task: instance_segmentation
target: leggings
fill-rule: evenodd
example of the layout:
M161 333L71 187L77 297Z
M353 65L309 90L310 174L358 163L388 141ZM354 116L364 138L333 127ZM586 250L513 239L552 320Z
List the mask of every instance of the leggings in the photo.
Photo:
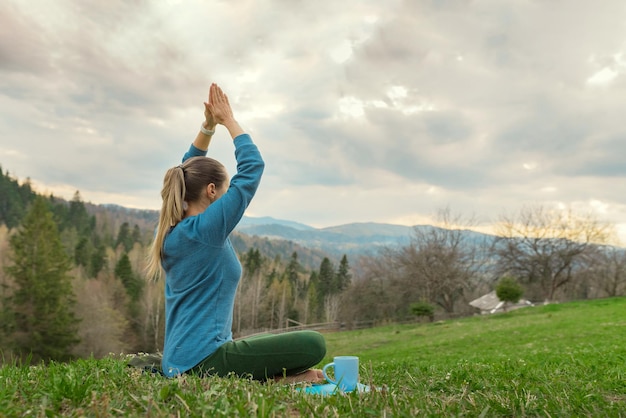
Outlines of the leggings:
M228 342L219 347L216 351L190 370L191 373L216 375L224 377L232 373L241 377L251 377L255 380L263 381L278 376L286 376L298 374L320 363L326 354L325 340L320 333L313 331L295 331L282 334L266 334Z

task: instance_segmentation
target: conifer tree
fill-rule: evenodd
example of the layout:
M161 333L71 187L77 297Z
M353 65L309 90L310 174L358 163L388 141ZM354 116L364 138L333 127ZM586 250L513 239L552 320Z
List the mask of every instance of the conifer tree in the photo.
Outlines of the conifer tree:
M294 251L291 256L289 263L286 268L285 273L290 283L295 287L297 284L299 274L302 268L298 260L298 254Z
M125 222L120 226L115 245L117 247L122 245L125 252L129 252L132 248L134 243L133 244L133 239L131 233L130 227L128 222Z
M317 290L318 294L317 301L317 317L320 318L324 317L325 302L328 298L328 296L336 294L335 283L336 285L335 276L336 276L333 264L326 256L322 261L320 266L319 273L317 276Z
M247 276L251 276L255 274L260 269L263 262L262 256L257 248L250 248L246 254L243 258L242 263L244 267L244 272Z
M5 270L14 279L15 291L9 301L12 323L9 329L9 336L12 347L18 355L25 356L32 355L33 361L67 360L71 357L70 349L79 342L77 331L79 321L74 314L75 297L68 272L71 268L71 262L61 243L59 232L51 211L45 199L38 196L25 216L17 233L10 238L11 258L12 263Z
M299 277L300 277L300 273L304 270L299 261L297 252L294 251L291 256L289 263L285 270L285 275L292 288L292 291L294 299L293 303L295 304L298 298L303 297L302 293L305 289L302 288Z
M90 261L93 250L93 246L90 240L85 237L79 238L79 240L75 248L74 253L74 260L77 266L82 266L86 267L89 266Z
M89 266L89 271L90 277L97 277L98 273L103 269L106 263L106 248L104 244L100 242L100 239L96 239L96 246L94 250L91 255L91 258Z
M143 289L143 281L133 272L129 257L127 253L124 253L116 265L115 270L115 275L123 284L128 294L133 302L136 302L139 298Z
M129 299L126 304L127 316L130 321L130 327L125 337L129 341L135 341L141 330L140 310L141 312L140 298L143 292L144 281L133 272L130 259L127 253L124 253L116 264L114 272L117 279L119 279L125 288Z
M9 228L13 228L19 225L23 217L27 207L34 197L30 182L28 179L20 185L17 179L12 178L8 172L2 174L2 169L0 166L0 223L4 223Z
M319 283L318 288L321 298L319 299L323 300L326 295L337 293L338 289L336 287L335 272L333 263L325 256L321 263L318 277Z
M349 286L351 282L351 278L350 269L348 261L347 256L344 254L340 262L337 273L335 278L336 282L336 286L337 290L341 292L341 291L345 290Z
M142 237L141 230L137 224L135 224L133 228L133 229L131 237L132 243L142 243Z
M66 226L76 228L80 236L89 236L91 232L95 227L95 217L90 217L83 202L79 191L76 191L69 205L66 221L69 224Z

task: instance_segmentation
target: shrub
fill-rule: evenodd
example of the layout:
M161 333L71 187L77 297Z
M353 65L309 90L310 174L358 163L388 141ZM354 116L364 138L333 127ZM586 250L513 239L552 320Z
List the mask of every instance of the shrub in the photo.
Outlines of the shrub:
M431 304L421 301L411 304L410 309L413 314L419 317L428 317L431 322L434 321L434 308Z
M510 277L501 278L496 287L496 294L501 301L505 302L505 308L507 303L517 303L520 299L524 291L522 287L514 278Z

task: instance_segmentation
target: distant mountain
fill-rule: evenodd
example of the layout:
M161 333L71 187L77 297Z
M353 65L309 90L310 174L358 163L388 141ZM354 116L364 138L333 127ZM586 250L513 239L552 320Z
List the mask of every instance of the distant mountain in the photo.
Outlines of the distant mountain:
M344 254L355 255L372 253L382 247L402 245L409 242L412 227L387 224L371 223L354 223L319 229L300 224L293 228L290 222L267 218L263 221L259 218L245 218L237 228L238 232L252 236L262 237L272 240L285 240L293 242L301 246L314 250L320 250L336 258Z
M238 232L246 235L265 238L271 240L284 240L292 242L302 247L321 251L330 255L334 258L340 257L344 254L355 256L373 254L385 247L394 247L407 245L416 230L429 230L437 227L426 225L407 226L379 223L353 223L319 229L296 223L297 228L291 226L291 222L268 218L245 218L237 228ZM494 237L479 232L463 230L468 243L477 243Z
M245 215L238 225L238 229L242 230L246 228L262 225L279 225L288 227L299 230L312 230L316 228L297 222L277 219L270 217L246 217Z

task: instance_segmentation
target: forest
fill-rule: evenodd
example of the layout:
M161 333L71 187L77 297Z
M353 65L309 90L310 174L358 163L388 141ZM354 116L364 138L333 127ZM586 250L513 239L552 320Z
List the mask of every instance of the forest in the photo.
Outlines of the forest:
M491 291L503 278L520 284L526 298L538 303L617 296L626 293L626 251L615 243L611 225L600 222L591 216L534 206L522 208L518 214L497 220L498 232L492 239L477 240L467 233L473 223L444 209L438 213L438 228L415 230L408 245L384 248L373 254L350 260L343 254L322 254L288 243L234 233L231 237L244 269L235 304L233 334L239 336L301 324L334 323L344 327L420 320L412 307L419 303L433 308L430 320L476 314L468 302ZM162 347L164 322L163 281L147 280L144 272L151 239L157 219L153 212L84 203L78 190L71 201L35 193L28 179L20 181L0 170L0 362L15 359L34 361L62 361L79 357L102 357L110 353L156 352Z

